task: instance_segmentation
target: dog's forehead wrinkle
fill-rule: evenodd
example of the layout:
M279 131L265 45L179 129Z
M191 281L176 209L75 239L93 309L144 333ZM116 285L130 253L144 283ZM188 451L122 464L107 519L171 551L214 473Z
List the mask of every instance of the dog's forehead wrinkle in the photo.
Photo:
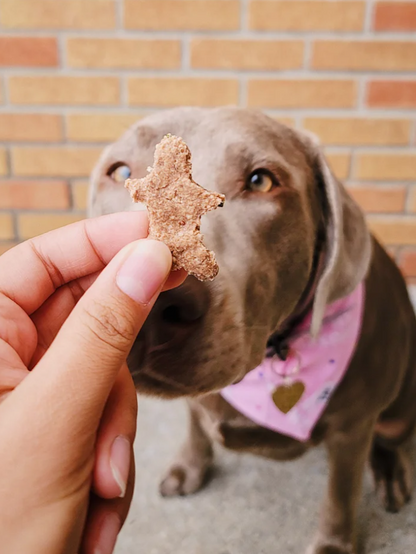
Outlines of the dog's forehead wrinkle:
M136 139L138 146L146 149L150 148L157 139L158 135L157 131L151 126L146 124L145 120L142 120L136 128L131 129L132 135L134 135Z

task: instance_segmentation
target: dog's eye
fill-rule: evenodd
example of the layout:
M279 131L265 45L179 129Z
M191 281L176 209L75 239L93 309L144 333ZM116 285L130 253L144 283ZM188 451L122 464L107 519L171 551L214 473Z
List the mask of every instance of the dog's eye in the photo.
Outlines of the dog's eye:
M279 184L274 177L269 171L263 169L259 169L252 173L248 179L246 187L249 190L255 192L260 192L265 193L269 192Z
M108 170L108 175L115 181L118 183L122 183L131 176L131 171L129 167L127 165L123 164L118 164L116 165L111 167L109 171Z

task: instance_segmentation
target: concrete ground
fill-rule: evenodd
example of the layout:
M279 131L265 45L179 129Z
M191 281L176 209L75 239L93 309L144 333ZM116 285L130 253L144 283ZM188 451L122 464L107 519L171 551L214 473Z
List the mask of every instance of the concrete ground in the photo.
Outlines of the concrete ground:
M326 468L324 450L316 449L298 461L282 463L265 460L248 455L240 455L218 449L215 477L207 488L191 497L172 499L161 499L158 494L158 483L185 432L186 412L182 401L168 402L140 399L140 403L136 452L137 479L135 494L130 514L118 542L115 554L303 554L317 522L319 504L326 482ZM373 492L370 476L366 473L359 522L361 554L416 554L416 499L396 515L384 513Z

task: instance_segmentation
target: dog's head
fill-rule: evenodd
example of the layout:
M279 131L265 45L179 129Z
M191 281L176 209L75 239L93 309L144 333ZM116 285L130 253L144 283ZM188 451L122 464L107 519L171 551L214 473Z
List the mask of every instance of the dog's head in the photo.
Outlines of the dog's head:
M168 133L180 136L186 141L192 153L193 177L201 186L226 194L225 207L203 217L202 230L207 246L215 252L221 271L213 283L201 283L189 277L180 288L162 294L135 343L129 358L129 366L139 391L168 397L202 394L219 390L240 379L263 360L267 339L283 326L313 292L312 332L318 332L326 304L351 292L363 278L368 268L371 241L362 213L332 174L317 143L309 136L289 128L260 113L232 108L210 109L183 108L155 114L140 121L104 151L92 175L90 194L90 215L95 216L112 212L138 209L123 186L126 177L141 178L152 163L155 145Z

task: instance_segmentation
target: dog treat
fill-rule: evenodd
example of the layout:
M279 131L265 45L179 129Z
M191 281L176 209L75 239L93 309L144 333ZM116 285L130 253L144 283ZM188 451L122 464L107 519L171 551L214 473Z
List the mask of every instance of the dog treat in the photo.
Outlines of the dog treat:
M156 147L153 168L148 168L149 175L141 179L126 179L125 186L129 191L134 202L141 202L146 205L149 216L149 238L163 241L171 250L173 261L172 270L182 268L202 281L215 279L219 269L214 254L204 246L200 229L201 216L207 212L223 205L225 199L224 195L206 190L193 181L191 173L192 169L190 150L182 139L168 134Z

